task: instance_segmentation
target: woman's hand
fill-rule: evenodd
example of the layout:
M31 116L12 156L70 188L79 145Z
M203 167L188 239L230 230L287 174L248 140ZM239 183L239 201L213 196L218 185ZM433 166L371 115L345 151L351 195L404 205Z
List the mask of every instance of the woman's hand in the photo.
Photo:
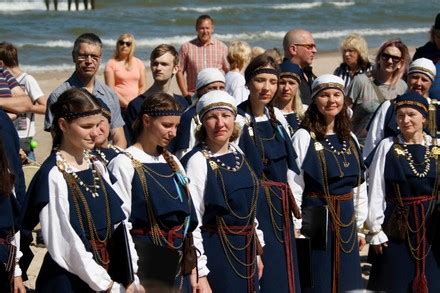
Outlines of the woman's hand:
M365 247L366 243L365 237L361 236L358 235L358 243L359 251L360 251Z
M212 293L212 291L210 287L206 276L204 277L199 278L197 282L197 279L193 284L193 274L191 274L191 278L192 292L195 293ZM196 276L194 276L195 278L196 279Z
M261 257L262 256L257 255L257 261L258 275L258 279L260 280L263 274L264 265L262 260Z
M132 283L127 287L125 292L128 293L133 293L140 292L137 289L137 287L135 283Z
M21 276L17 276L19 277L14 277L14 293L26 293L26 289L23 283Z
M384 243L377 245L372 245L374 250L376 254L383 254L383 250L388 247L388 245L386 241L385 243Z

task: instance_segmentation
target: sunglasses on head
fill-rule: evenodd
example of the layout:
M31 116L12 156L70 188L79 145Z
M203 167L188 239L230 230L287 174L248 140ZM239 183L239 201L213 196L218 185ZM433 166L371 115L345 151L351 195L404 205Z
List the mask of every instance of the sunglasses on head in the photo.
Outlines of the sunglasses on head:
M120 46L125 45L128 47L130 47L132 43L133 42L127 41L128 42L124 41L120 40L119 42L118 40L118 43Z
M383 53L382 52L381 57L383 61L387 61L391 58L393 63L397 63L402 60L402 58L397 56L392 55L385 53Z

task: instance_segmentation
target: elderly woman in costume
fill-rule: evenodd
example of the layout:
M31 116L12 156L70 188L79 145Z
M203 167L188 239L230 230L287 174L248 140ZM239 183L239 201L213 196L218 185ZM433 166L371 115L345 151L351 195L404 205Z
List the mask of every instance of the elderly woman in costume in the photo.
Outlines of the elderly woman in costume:
M196 92L192 97L193 104L188 108L185 111L182 115L175 139L171 142L169 150L179 158L181 158L193 148L197 143L195 135L196 127L201 124L196 114L196 104L199 98L209 91L218 90L225 90L225 75L217 68L206 68L198 72L196 84Z
M297 223L296 227L303 235L311 237L312 250L311 257L311 266L313 287L312 292L344 292L363 288L361 276L359 251L365 245L365 236L360 232L367 214L367 197L363 175L364 170L357 139L350 130L350 123L344 99L344 83L341 78L330 74L326 74L317 78L312 85L312 94L313 102L307 110L301 127L294 135L292 141L294 149L298 156L296 161L301 170L300 174L295 176L294 193L297 201L301 206L302 220ZM316 231L308 228L318 227Z
M107 291L121 292L120 285L112 280L108 268L112 265L108 251L108 242L112 236L115 226L125 219L121 200L113 188L109 173L100 160L89 152L94 146L94 142L102 116L102 110L99 101L84 89L73 88L65 91L51 107L54 118L53 122L54 140L54 152L48 157L34 177L28 191L29 201L23 223L24 228L30 230L40 221L42 233L48 252L45 257L36 281L36 290L40 292L84 292ZM134 269L136 271L137 256L134 250L134 246L129 236L129 241ZM134 283L128 289L134 291ZM126 271L124 267L118 269Z
M395 102L396 112L396 118L400 131L398 136L385 138L378 146L369 170L369 203L370 207L367 222L369 228L370 258L372 265L368 286L370 290L392 292L440 292L440 279L439 244L438 239L433 241L431 230L438 224L438 216L434 221L433 214L436 199L438 201L439 174L438 157L440 153L439 148L431 145L431 137L424 132L423 128L428 118L428 104L427 99L415 92L410 92L396 98Z
M274 106L282 111L288 123L290 136L298 129L307 106L302 104L302 101L300 95L299 86L301 82L301 76L303 73L302 69L296 64L292 63L288 60L286 60L280 64L280 75L278 95L274 99Z
M346 93L349 104L352 104L353 114L352 121L353 131L362 145L367 135L366 128L372 116L381 103L387 100L392 100L398 95L403 94L407 89L405 82L401 79L407 70L410 59L407 46L398 39L390 40L381 45L377 53L373 70L369 73L360 74L354 77Z
M136 243L138 252L141 246L155 245L177 251L186 259L185 254L191 253L192 246L184 244L192 240L192 231L197 225L197 221L189 194L188 186L189 182L179 160L166 149L171 139L175 137L181 114L180 106L173 97L165 93L158 93L148 97L143 101L139 117L134 123L135 143L120 154L109 163L109 168L117 179L124 202L124 208L131 224L131 233ZM181 292L190 292L199 288L203 292L209 288L206 277L201 277L198 284L195 275L195 263L191 266L183 261L179 261L177 274L175 278L174 286ZM148 280L144 280L144 273L151 264L139 263L139 277L142 283L147 285L147 291L149 285L154 286ZM173 263L165 264L165 266L172 267ZM193 272L195 278L190 278Z
M296 156L291 145L287 122L279 109L273 107L272 100L278 91L279 67L273 58L263 54L253 59L246 69L245 74L246 83L250 91L249 99L238 106L241 113L237 118L244 127L239 141L239 145L259 178L264 189L264 196L260 197L257 208L259 227L264 233L265 248L262 258L265 266L263 276L260 282L261 292L300 292L300 287L292 212L299 218L299 211L296 206L291 191L293 180L293 173L298 170L294 160Z
M210 286L214 292L259 292L258 277L261 273L262 267L260 259L258 261L260 265L257 271L257 251L259 246L255 227L257 202L262 190L258 178L242 152L231 142L239 136L239 129L235 121L237 113L236 102L234 98L224 91L212 91L202 96L197 105L197 112L202 123L201 127L196 133L200 144L185 156L183 160L191 183L192 197L198 217L200 225L194 232L195 245L206 257L199 260L198 264L210 270L199 270L199 277L207 274Z
M366 159L383 138L397 135L399 131L396 123L394 101L385 101L376 112L373 117L368 128L368 132L363 151L363 157ZM414 91L426 98L431 106L428 111L432 112L431 118L440 117L439 114L436 114L438 105L437 100L429 99L429 91L436 76L436 68L434 64L431 60L425 58L421 58L412 62L409 67L407 78L408 91ZM437 129L437 119L429 120L428 129L433 136L436 135Z

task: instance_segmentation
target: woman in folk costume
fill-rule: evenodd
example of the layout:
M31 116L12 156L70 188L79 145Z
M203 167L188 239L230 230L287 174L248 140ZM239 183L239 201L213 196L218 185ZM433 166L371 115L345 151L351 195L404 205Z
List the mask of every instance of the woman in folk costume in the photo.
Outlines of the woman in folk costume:
M242 133L239 139L239 145L258 177L265 192L258 202L257 211L259 227L264 232L265 247L262 259L265 266L263 276L260 282L261 292L300 292L300 285L292 216L292 211L299 218L299 211L296 206L291 190L293 181L293 173L298 170L295 160L296 155L293 150L288 132L287 122L279 109L273 107L271 103L278 89L279 66L272 58L266 55L262 55L253 59L246 69L245 74L246 83L250 91L249 99L238 106L240 115L236 118L243 127Z
M406 79L407 81L408 91L415 91L427 99L430 105L429 112L433 113L428 124L428 130L431 132L437 132L437 120L440 119L440 113L436 110L439 106L437 100L429 98L429 91L436 76L436 67L431 60L425 58L421 58L414 61L410 64ZM396 116L394 104L394 100L393 100L382 103L372 118L368 127L368 132L363 151L364 160L366 160L368 157L383 138L397 135L399 131L396 120ZM432 136L437 135L433 133Z
M309 234L304 225L315 222L321 232L322 243L316 245L318 237L311 237L312 246L311 263L313 288L309 288L311 292L342 292L363 288L361 276L359 251L365 245L365 236L359 232L367 215L367 195L364 180L364 170L357 139L350 130L350 124L346 106L344 102L344 83L341 78L327 73L317 78L312 85L312 94L313 102L307 110L301 127L294 135L292 141L297 156L297 163L301 169L301 173L295 177L294 193L297 200L301 205L302 219L296 226L305 235ZM317 221L317 212L323 216Z
M307 106L302 104L299 88L301 81L301 76L303 72L299 65L292 63L286 59L280 66L279 94L274 98L274 106L282 111L288 123L290 135L292 135L299 127Z
M438 203L439 171L439 160L440 148L431 144L431 137L424 132L423 128L428 119L428 100L416 92L411 92L398 96L395 102L397 124L400 129L400 134L394 137L385 138L378 146L369 169L369 202L370 208L367 221L369 228L370 258L372 265L368 286L372 290L392 292L440 292L440 256L439 227L439 207Z
M21 271L18 262L22 254L20 251L20 245L19 219L20 213L19 204L15 195L14 184L15 177L11 171L10 163L7 158L6 146L5 145L6 139L15 139L18 145L18 137L15 133L15 137L4 138L5 133L0 128L0 178L2 178L2 183L0 187L0 261L2 265L0 268L0 292L17 292L22 293L26 292L21 275ZM1 121L5 123L1 127L8 127L13 130L15 130L12 123L5 113L0 113L3 119L3 115L7 120ZM16 158L18 159L18 152L15 151Z
M182 159L191 182L192 197L200 225L194 232L195 245L204 257L199 259L199 276L207 275L210 286L214 292L259 292L258 279L262 272L261 260L257 254L261 252L259 244L263 241L257 239L256 224L257 201L263 191L257 176L243 154L233 142L239 136L239 128L235 121L237 113L236 100L225 91L212 91L202 96L197 105L197 112L202 125L196 133L199 144ZM259 231L260 239L263 234Z
M179 105L172 96L165 93L158 93L148 97L143 101L138 119L134 122L135 138L136 142L115 158L109 164L109 168L118 180L118 185L122 191L122 195L124 202L124 208L129 218L131 226L131 233L137 245L147 245L151 244L177 251L183 255L184 260L193 248L185 244L192 240L192 231L197 225L197 221L188 190L189 181L179 160L165 148L175 136L182 112ZM175 286L182 292L190 292L196 289L206 292L210 288L205 277L200 278L197 283L196 276L195 263L190 267L181 260L176 271ZM142 282L142 274L147 268L139 264L139 276Z
M102 109L97 99L84 89L73 88L64 92L50 109L54 115L54 152L48 157L34 177L28 191L29 201L23 223L23 229L31 230L39 221L41 223L42 233L48 252L45 257L36 281L36 292L85 292L106 291L119 292L125 288L113 281L107 270L111 264L108 251L108 242L111 238L115 227L125 219L121 200L113 188L113 178L99 159L88 152L94 147L94 142L102 116ZM129 245L135 272L137 261L133 243L129 236ZM126 290L132 292L135 288L133 283Z

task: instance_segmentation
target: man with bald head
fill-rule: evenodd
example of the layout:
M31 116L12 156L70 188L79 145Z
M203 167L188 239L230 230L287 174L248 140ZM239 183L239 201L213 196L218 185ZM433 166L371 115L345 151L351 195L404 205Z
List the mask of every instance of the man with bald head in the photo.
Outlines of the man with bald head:
M311 104L311 86L313 81L316 77L312 71L312 65L317 49L315 42L311 33L303 29L294 29L287 32L283 40L283 45L285 58L283 62L289 62L294 63L300 66L304 73L301 78L300 91L302 102L307 105Z

